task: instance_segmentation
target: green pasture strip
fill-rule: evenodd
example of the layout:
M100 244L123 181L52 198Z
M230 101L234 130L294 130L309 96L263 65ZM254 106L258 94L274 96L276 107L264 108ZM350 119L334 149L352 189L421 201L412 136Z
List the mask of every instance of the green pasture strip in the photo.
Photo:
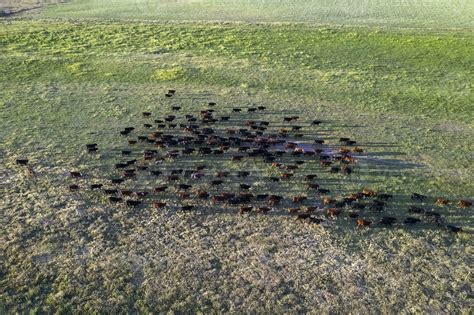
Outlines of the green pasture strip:
M468 121L472 97L473 36L469 33L433 33L425 34L357 29L317 29L299 26L266 27L245 25L237 27L218 25L131 24L126 23L104 24L100 23L38 22L14 22L6 24L0 32L1 53L7 57L1 70L1 80L12 82L19 80L49 80L53 79L71 81L113 81L114 76L121 81L142 83L155 80L204 83L222 86L234 86L238 82L248 89L306 95L349 105L362 110L390 111L417 114L430 117ZM221 60L220 65L205 61L206 57ZM236 69L224 69L229 61L233 61ZM175 64L169 55L183 57Z
M367 25L389 27L397 27L442 28L456 28L473 29L474 4L470 0L381 0L377 1L369 0L354 1L350 0L282 0L258 1L236 0L183 0L177 1L151 0L77 0L67 3L48 7L41 15L45 17L60 17L114 19L130 19L180 21L242 21L255 23L260 22L299 22L336 25Z

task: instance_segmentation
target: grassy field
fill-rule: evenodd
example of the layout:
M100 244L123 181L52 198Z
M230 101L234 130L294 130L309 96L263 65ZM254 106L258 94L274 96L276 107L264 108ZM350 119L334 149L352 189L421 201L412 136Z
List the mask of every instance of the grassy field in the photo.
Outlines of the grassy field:
M266 22L306 22L319 24L358 25L372 25L394 27L451 28L459 28L472 29L474 17L474 4L467 0L409 0L383 1L365 0L356 1L348 0L261 0L257 1L243 0L184 0L178 1L156 0L138 0L133 2L121 0L81 0L71 2L65 5L52 7L42 14L47 17L100 18L153 19L151 20L224 21Z
M474 133L472 119L473 40L470 4L466 2L398 2L387 9L381 1L352 9L350 0L313 3L302 15L296 9L286 12L290 2L280 1L267 10L268 2L241 2L223 7L223 1L204 2L138 2L136 11L125 13L126 1L117 1L107 13L101 1L78 1L41 11L43 17L94 17L99 19L57 20L4 19L0 21L0 130L2 165L2 185L0 247L0 312L17 310L37 312L70 311L192 311L327 312L413 312L468 313L472 306L472 235L474 224L472 209L434 206L433 197L472 199L474 188L472 155ZM85 191L70 194L66 186L72 183L67 174L72 169L84 172L90 177L80 180L83 186L112 171L114 153L123 148L123 140L116 135L125 126L144 123L140 113L146 109L158 116L168 114L170 102L162 96L169 87L178 89L176 101L192 112L200 109L205 101L216 100L218 112L253 104L266 105L269 111L258 118L280 122L279 111L325 121L318 132L334 143L339 136L352 136L370 153L366 162L350 177L321 173L321 179L338 197L351 190L368 187L396 195L387 213L403 218L413 191L430 196L424 207L440 212L449 222L463 227L466 232L455 234L427 225L359 230L346 217L332 221L325 227L301 224L283 215L244 216L209 205L194 213L178 213L171 209L159 211L146 207L136 210L110 205L99 195ZM102 18L126 18L184 20L300 21L327 24L323 27L303 25L102 21ZM28 156L36 175L30 177L23 168L14 165L16 157ZM97 142L102 153L94 157L84 152L84 143ZM302 187L295 183L281 190L282 195ZM240 168L264 169L261 164L244 163ZM229 16L233 6L239 7L239 15ZM431 10L408 9L422 4ZM348 28L333 24L358 24ZM236 170L235 165L221 165Z

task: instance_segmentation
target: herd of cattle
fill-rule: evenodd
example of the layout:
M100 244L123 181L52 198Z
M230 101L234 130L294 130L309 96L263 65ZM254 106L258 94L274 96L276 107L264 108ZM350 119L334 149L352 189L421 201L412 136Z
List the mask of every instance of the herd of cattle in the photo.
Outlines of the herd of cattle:
M183 108L174 101L169 104L170 114L163 117L154 117L153 112L142 112L143 125L126 127L119 134L127 145L120 150L118 159L114 165L114 176L99 182L90 182L87 188L78 182L70 184L68 190L75 191L86 189L103 192L110 203L138 207L146 204L157 209L168 208L183 211L190 211L204 206L216 209L233 208L240 214L253 213L264 214L273 212L286 213L300 221L317 224L345 215L361 228L377 224L381 226L391 226L395 224L413 225L422 222L433 224L453 232L461 232L462 228L446 223L441 214L431 208L430 203L442 207L455 202L441 197L430 202L426 196L414 192L411 197L413 204L406 209L407 214L402 219L386 215L387 205L394 196L365 188L337 198L331 196L331 190L321 185L320 176L323 171L350 177L357 167L358 157L365 152L354 140L348 137L338 138L337 145L329 146L326 139L312 136L322 122L293 115L282 116L277 123L259 119L267 109L263 106L254 106L226 109L226 114L217 114L216 102L207 102L204 108L192 113L183 113ZM287 187L302 187L300 193L280 195L278 185L283 183ZM90 155L98 153L100 149L95 142L85 146ZM472 207L472 201L459 199L457 206L463 208ZM69 173L73 179L86 178L86 174L73 170ZM176 90L169 90L165 95L167 99L174 100ZM142 187L142 179L156 184L152 187ZM309 173L305 172L305 164L317 165ZM28 165L28 159L17 159L17 165ZM246 168L258 165L261 171L255 171L255 167ZM375 222L373 213L378 214Z

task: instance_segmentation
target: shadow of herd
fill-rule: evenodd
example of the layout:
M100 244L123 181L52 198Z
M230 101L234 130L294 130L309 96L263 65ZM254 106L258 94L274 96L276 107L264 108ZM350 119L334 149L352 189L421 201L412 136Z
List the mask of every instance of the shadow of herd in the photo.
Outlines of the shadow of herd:
M455 233L463 231L461 227L446 223L438 212L423 208L429 197L416 193L410 195L414 204L408 208L407 214L402 220L382 214L393 196L366 188L339 198L331 198L331 191L318 184L318 174L301 174L301 166L306 163L319 163L321 172L351 174L357 164L357 156L364 152L355 141L347 137L339 137L339 146L331 148L320 138L308 140L302 129L314 129L324 122L315 119L303 125L297 123L303 120L298 116L281 116L281 124L272 129L269 121L252 119L267 110L265 106L232 108L228 114L218 115L215 110L216 102L209 102L205 108L196 112L178 115L182 112L181 106L169 105L173 114L154 118L151 112L143 112L144 123L140 133L136 127L126 127L118 134L126 139L127 148L120 151L121 158L114 166L116 176L99 183L89 183L89 190L102 191L113 204L123 204L130 207L139 207L146 203L157 209L170 208L179 211L191 211L205 204L218 208L235 207L235 211L242 215L252 213L263 214L282 211L292 216L299 221L317 224L342 216L349 216L357 227L366 228L375 224L388 227L397 224L412 225L425 221ZM266 193L255 193L253 182L248 179L257 176L257 180L273 183L296 180L299 184L304 183L305 193L284 197L273 190ZM246 159L254 163L261 161L273 169L274 176L256 175L240 166ZM134 182L138 187L141 174L157 179L161 184L152 188L138 189L124 188ZM224 169L211 172L217 166L225 167L224 162L236 164L236 172ZM99 153L96 142L85 145L87 152L92 154ZM432 201L439 206L445 206L454 202L441 197ZM458 200L457 207L469 208L473 203L469 200ZM377 221L366 219L369 212L382 213ZM86 174L71 170L70 175L73 179L83 178ZM168 99L176 100L176 90L170 90L164 95ZM77 191L81 189L79 182L68 186L69 191ZM17 159L16 164L25 166L29 163L28 159ZM210 163L193 163L193 158ZM178 206L170 204L170 198L178 202ZM194 165L186 169L181 168L189 164Z

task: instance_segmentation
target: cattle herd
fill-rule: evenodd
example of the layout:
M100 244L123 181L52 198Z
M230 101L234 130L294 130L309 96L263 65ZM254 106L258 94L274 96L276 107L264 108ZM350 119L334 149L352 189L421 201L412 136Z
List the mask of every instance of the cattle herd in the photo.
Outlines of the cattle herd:
M288 215L302 222L316 225L345 215L356 227L406 225L428 223L455 233L463 231L461 227L447 223L442 216L429 205L445 206L451 202L462 208L472 207L472 202L468 200L451 201L442 197L429 201L429 197L416 193L411 194L412 205L400 210L406 212L403 218L388 216L385 209L395 196L367 188L361 189L336 198L331 196L331 190L322 186L319 177L324 172L349 176L357 170L358 158L365 151L350 137L340 137L335 145L329 146L326 139L311 136L325 122L292 115L281 115L279 123L258 119L268 109L264 106L248 106L244 108L227 108L224 113L218 113L215 102L209 102L201 109L185 113L182 107L176 104L176 90L170 90L164 95L169 102L169 114L158 118L151 112L142 112L139 126L127 126L116 135L123 138L124 145L119 151L111 177L89 182L86 188L82 182L71 183L67 188L72 192L90 190L102 194L111 204L132 207L152 207L159 211L167 208L174 211L195 211L207 206L216 209L229 209L241 215L276 213ZM279 184L288 187L298 187L301 192L286 196L279 194ZM72 169L69 174L72 181L87 178L87 174ZM85 144L86 151L92 155L101 151L96 143ZM16 161L18 165L26 166L29 160L24 158ZM304 164L312 164L311 173L304 173ZM143 180L153 185L143 185ZM254 170L259 165L259 171ZM378 214L374 220L374 213Z

